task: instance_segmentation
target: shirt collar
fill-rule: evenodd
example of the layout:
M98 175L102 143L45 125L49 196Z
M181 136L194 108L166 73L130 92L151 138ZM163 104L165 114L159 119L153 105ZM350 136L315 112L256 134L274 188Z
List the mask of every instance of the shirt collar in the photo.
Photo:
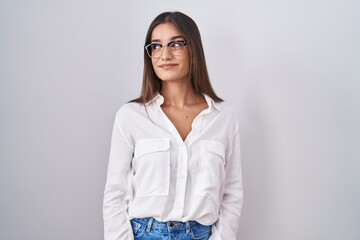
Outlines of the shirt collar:
M220 102L215 102L212 98L205 94L203 94L204 97L209 107L209 108L214 107L216 110L221 111L221 107L219 103ZM155 97L146 103L146 107L147 106L154 102L156 104L159 106L164 103L164 97L159 93L157 93Z
M158 105L160 106L164 101L164 99L162 95L159 94L161 93L157 93L154 98L147 102L145 105L148 106L152 103L154 102Z
M212 98L205 94L202 95L204 96L207 103L210 108L211 108L212 105L216 110L221 111L221 108L219 103L214 101Z

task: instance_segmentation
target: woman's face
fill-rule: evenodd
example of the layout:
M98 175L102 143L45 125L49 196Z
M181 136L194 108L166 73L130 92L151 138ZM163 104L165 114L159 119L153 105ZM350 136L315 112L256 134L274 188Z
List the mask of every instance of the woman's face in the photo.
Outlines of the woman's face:
M155 72L158 77L163 81L187 81L190 67L189 50L186 44L183 51L177 52L173 52L166 46L162 46L162 52L159 58L152 58L152 64ZM185 38L175 26L174 24L170 23L163 23L155 27L152 33L151 38L151 43L168 44L169 42L176 41L186 40Z

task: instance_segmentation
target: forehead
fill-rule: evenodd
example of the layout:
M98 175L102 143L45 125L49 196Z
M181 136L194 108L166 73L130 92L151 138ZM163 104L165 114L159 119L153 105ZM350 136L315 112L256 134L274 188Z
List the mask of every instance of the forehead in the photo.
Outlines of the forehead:
M157 40L158 41L164 42L173 40L174 38L183 37L183 35L177 28L174 24L170 23L163 23L161 24L160 24L153 29L151 36L151 41Z

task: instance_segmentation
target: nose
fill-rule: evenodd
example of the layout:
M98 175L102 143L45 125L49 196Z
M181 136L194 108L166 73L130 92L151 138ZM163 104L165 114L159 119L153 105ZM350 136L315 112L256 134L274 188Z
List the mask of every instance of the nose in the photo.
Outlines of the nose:
M163 46L162 52L161 55L161 59L163 60L170 59L172 58L172 54L168 46Z

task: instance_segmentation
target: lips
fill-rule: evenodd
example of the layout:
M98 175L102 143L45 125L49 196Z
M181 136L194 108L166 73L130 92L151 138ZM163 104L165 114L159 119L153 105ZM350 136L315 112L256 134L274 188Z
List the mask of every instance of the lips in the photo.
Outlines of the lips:
M159 65L159 68L166 69L164 70L172 68L178 65L176 64L163 64Z

